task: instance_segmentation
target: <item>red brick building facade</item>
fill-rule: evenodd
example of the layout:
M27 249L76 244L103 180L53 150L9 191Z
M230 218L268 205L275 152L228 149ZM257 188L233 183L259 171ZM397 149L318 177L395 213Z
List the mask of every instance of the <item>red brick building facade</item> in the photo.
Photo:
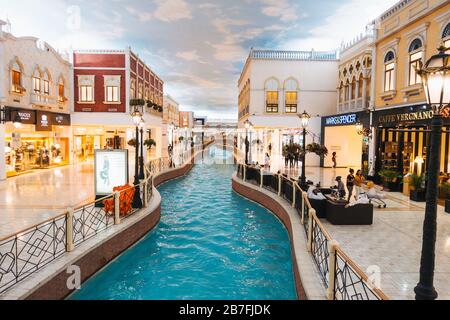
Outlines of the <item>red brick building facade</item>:
M162 107L163 105L163 81L135 54L129 50L123 51L75 51L73 56L74 78L74 112L100 112L127 113L129 110L129 99L144 99Z

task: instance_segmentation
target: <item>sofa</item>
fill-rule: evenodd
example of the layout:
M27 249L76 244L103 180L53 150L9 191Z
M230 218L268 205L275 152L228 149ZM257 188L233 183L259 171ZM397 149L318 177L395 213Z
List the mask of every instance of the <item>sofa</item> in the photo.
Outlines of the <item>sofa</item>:
M353 206L346 207L346 203L337 202L330 200L326 200L326 217L329 222L334 225L373 225L373 204L360 204Z
M309 201L312 207L316 212L316 214L319 219L323 219L327 218L327 200L321 200L308 198Z

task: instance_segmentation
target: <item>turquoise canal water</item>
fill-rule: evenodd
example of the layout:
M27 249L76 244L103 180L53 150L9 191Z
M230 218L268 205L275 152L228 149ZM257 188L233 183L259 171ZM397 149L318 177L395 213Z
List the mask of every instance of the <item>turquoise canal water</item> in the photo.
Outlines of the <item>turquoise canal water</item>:
M233 156L217 148L213 147L204 152L204 162L196 165L187 176L164 184L158 189L162 196L162 218L160 224L139 243L127 251L88 281L70 298L78 300L126 300L130 299L147 300L171 300L175 299L196 300L238 300L257 299L266 300L297 299L296 295L288 234L281 222L266 209L233 193L231 186L231 177L235 169L234 165L214 164L212 160L221 160Z

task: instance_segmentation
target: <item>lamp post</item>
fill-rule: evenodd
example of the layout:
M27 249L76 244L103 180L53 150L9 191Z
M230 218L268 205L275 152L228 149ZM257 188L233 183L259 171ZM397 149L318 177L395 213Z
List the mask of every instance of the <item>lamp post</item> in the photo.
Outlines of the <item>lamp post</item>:
M245 123L245 130L246 128L245 135L245 164L249 164L249 144L248 132L251 126L251 122L248 120L246 120Z
M144 153L143 149L144 143L144 134L145 122L143 118L141 118L141 120L139 124L140 132L140 152L141 154L139 158L139 168L140 166L139 174L139 178L140 180L144 180L145 179L144 166Z
M304 187L306 186L306 139L307 129L309 124L310 116L305 110L300 116L301 124L303 131L303 140L302 161L302 170L300 182L301 182L301 186Z
M433 300L437 298L438 294L434 288L435 250L437 219L437 208L438 178L440 166L440 160L442 132L443 122L441 114L444 108L449 107L450 99L450 55L445 53L446 48L442 46L439 50L438 54L432 56L418 72L422 79L423 84L428 104L433 111L433 116L431 124L431 134L430 159L434 160L429 162L427 177L426 208L423 229L422 250L421 254L420 277L419 283L414 289L416 296L416 300Z
M132 204L133 208L142 208L142 201L140 195L140 191L139 168L139 126L142 120L142 114L139 109L139 106L135 106L132 115L132 119L134 124L136 128L135 137L136 135L135 142L135 172L134 181L135 191Z

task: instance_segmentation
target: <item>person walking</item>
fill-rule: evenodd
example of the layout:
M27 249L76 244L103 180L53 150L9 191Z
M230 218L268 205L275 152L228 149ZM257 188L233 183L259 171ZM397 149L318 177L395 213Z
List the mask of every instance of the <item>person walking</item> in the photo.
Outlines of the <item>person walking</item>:
M333 168L337 168L337 153L335 152L333 152L332 155Z
M266 153L265 158L265 165L264 165L266 170L269 171L270 171L270 157L268 153Z
M355 179L355 198L357 201L359 196L362 192L362 188L365 182L365 179L363 175L361 170L359 170L356 172Z
M350 202L351 196L352 196L355 182L354 170L352 169L349 170L349 174L347 177L346 184L348 191L348 202Z

